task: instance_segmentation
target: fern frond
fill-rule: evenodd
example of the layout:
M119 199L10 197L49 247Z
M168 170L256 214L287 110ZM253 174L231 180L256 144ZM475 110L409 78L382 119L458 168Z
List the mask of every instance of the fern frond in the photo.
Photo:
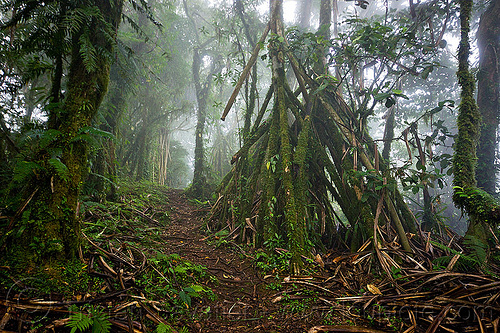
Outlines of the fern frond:
M470 235L466 235L464 238L464 245L468 248L470 252L470 256L474 258L482 266L486 263L488 254L487 256L488 245L483 243L481 240L474 236Z
M75 333L78 329L78 331L83 332L87 330L91 327L93 321L90 317L85 314L79 312L71 315L68 323L67 326L71 327L71 329L70 333Z
M97 128L90 126L86 126L88 127L81 128L78 132L81 134L87 134L92 135L96 137L106 138L112 140L116 139L115 138L115 136L111 133L107 131L101 130Z
M94 18L101 19L102 16L99 10L96 6L91 6L87 7L80 7L71 9L67 14L64 19L62 25L70 34L73 34L80 30L87 22L91 22Z
M98 142L95 137L87 134L80 134L76 136L69 142L76 142L81 141L86 142L89 146L93 147L98 145Z
M127 15L123 13L122 15L122 19L123 21L128 23L137 35L144 38L145 42L147 42L149 41L149 37L147 35L137 23L131 18Z
M80 54L86 69L89 72L94 72L97 67L97 52L95 47L90 40L88 32L82 34L79 39L80 47Z
M101 313L94 314L92 318L93 322L92 329L92 333L107 333L110 331L111 323L108 316Z
M55 157L49 159L48 162L54 169L59 177L60 177L64 180L67 180L69 175L69 170L65 164L59 159L59 158Z
M155 25L159 28L161 28L162 24L155 20L153 13L147 1L143 0L135 1L137 0L129 0L129 2L135 10L143 14Z
M47 147L58 139L61 134L61 132L57 130L53 129L49 129L49 130L43 132L43 133L40 138L39 145L42 149Z
M27 179L27 178L32 176L35 175L38 170L43 170L42 166L35 162L21 161L16 164L14 171L13 180L16 182L22 182Z
M171 333L172 331L172 327L166 324L162 323L160 323L156 328L155 332L158 333Z

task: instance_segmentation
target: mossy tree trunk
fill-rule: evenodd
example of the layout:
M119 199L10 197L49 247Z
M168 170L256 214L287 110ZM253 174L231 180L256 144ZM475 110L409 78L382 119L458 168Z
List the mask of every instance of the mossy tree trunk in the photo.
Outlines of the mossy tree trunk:
M49 265L54 261L76 258L81 241L81 231L78 213L79 209L78 199L82 182L88 169L87 160L88 153L87 142L81 138L82 130L90 125L107 91L110 67L108 54L112 52L113 44L108 37L110 27L116 31L120 22L123 0L95 0L94 5L99 9L104 21L95 17L84 25L73 37L71 59L65 97L60 107L50 111L56 113L57 121L51 122L58 127L51 128L60 132L59 140L55 144L59 148L52 151L59 151L58 155L45 154L42 158L46 173L38 176L29 210L29 216L24 216L23 221L25 230L17 244L10 248L26 265L37 263ZM87 38L95 47L104 50L96 54L91 67L84 57L84 53L81 49L81 38Z
M385 161L390 162L390 154L393 138L394 140L394 133L396 114L398 110L398 106L399 104L397 99L394 104L388 109L384 117L386 121L384 129L384 133L383 138L384 144L383 148L382 157ZM401 81L398 81L396 85L396 89L401 89Z
M500 223L500 206L490 195L483 190L477 188L475 175L477 159L476 154L476 146L479 136L481 115L474 99L475 80L469 70L469 60L470 46L469 42L470 20L473 2L469 0L460 0L461 37L458 54L459 66L457 75L461 91L461 99L457 121L458 133L455 143L455 152L453 157L454 189L453 199L456 205L469 213L470 223L466 236L474 237L486 243L488 236L488 223Z
M477 149L478 163L476 173L478 187L483 189L490 194L496 194L496 179L497 167L495 162L497 150L497 132L499 124L500 110L499 90L500 74L500 0L493 0L487 8L481 17L477 34L479 53L478 92L477 101L479 110L482 117L481 128L481 132Z

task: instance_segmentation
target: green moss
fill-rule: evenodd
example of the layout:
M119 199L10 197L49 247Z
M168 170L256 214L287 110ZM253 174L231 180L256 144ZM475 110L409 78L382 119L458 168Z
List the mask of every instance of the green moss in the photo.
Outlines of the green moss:
M50 294L55 293L67 295L72 295L90 292L98 292L104 282L97 278L89 275L87 269L87 265L78 260L71 260L67 261L53 261L48 264L41 266L35 266L27 267L22 261L14 262L2 262L2 264L9 264L10 270L0 270L0 285L6 288L12 288L10 292L15 293L20 291L24 293L28 292L27 297L39 297L45 294ZM29 273L28 278L26 273Z
M297 224L300 229L307 230L306 223L306 203L309 201L306 196L308 188L307 186L308 182L308 167L306 161L308 156L309 146L309 141L311 130L311 121L308 115L304 120L304 126L299 135L298 142L294 158L295 163L298 167L298 176L295 182L295 200L297 204Z
M460 0L461 38L458 54L459 62L459 68L457 75L461 91L461 100L457 122L458 132L453 160L454 183L454 191L453 200L457 206L467 211L471 219L471 226L467 232L468 236L482 237L475 232L484 228L476 226L481 223L500 223L500 206L497 201L484 191L476 188L475 170L477 161L476 152L476 147L479 135L480 114L474 99L475 80L469 70L469 57L470 47L469 43L470 21L472 6L472 0Z
M263 214L264 224L264 240L271 239L278 232L276 218L274 210L275 208L273 201L276 197L276 191L278 174L276 171L276 167L279 157L279 113L277 110L277 105L275 104L272 115L265 161L262 166L266 170L261 174L265 175L264 184L265 184L263 200L261 206L264 210L265 214Z

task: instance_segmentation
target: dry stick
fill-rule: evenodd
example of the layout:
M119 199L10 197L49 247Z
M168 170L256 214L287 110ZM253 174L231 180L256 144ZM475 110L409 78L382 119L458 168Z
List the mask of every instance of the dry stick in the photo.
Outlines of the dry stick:
M477 311L476 307L475 309L474 307L474 312L478 321L479 328L481 333L486 333L487 331L485 326L481 318L481 317Z
M260 125L260 123L267 109L267 107L271 99L274 94L274 83L272 83L267 93L264 101L260 109L254 124L250 132L252 134L256 132Z
M256 45L251 56L240 77L228 102L220 119L224 121L231 108L234 103L237 96L241 88L256 60L262 43L264 42L270 29L270 24L268 23L264 32L258 43Z
M301 73L299 65L297 61L293 56L290 51L286 51L286 55L290 62L292 66L293 71L298 82L304 99L306 103L306 106L309 102L309 98L305 84L304 79L300 73ZM285 39L287 46L288 46L287 40Z
M8 231L12 228L14 223L18 217L22 214L26 207L30 202L39 189L39 187L36 187L35 189L25 201L21 207L17 210L15 214L11 219L8 226L6 231Z
M436 317L432 323L428 328L426 332L427 333L435 333L436 331L439 327L441 323L446 317L452 305L450 304L446 306L445 306Z

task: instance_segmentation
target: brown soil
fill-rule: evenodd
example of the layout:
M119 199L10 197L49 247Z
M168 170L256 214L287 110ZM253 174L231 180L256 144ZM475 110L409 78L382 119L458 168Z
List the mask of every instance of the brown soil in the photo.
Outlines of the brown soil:
M214 239L206 236L201 233L203 211L193 205L183 196L182 191L173 189L168 192L169 202L171 206L171 224L165 232L165 245L167 252L176 253L195 263L203 265L219 280L218 286L212 286L213 291L217 294L217 300L209 304L200 305L200 312L210 305L210 313L202 316L199 322L195 322L190 325L194 332L305 332L319 320L313 312L289 314L285 313L281 304L271 302L276 292L265 288L269 281L263 279L262 274L255 269L249 257L252 253L246 253L236 245L228 245L216 247Z

